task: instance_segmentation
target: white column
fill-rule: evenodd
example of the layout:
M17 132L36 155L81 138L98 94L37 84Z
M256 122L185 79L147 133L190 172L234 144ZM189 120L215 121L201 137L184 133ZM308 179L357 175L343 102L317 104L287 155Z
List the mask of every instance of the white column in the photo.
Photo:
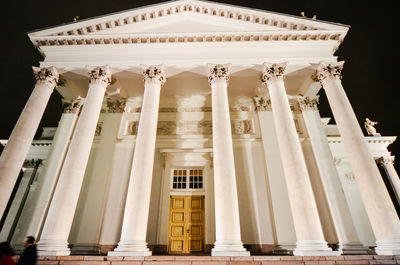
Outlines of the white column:
M107 254L110 256L149 256L152 254L147 247L146 239L150 200L156 137L159 105L160 93L161 87L165 81L163 70L160 66L152 66L143 69L144 81L144 94L137 135L135 143L135 148L125 208L120 241L117 248Z
M383 156L379 161L383 167L388 177L396 197L398 202L400 203L400 180L398 175L393 165L395 157L393 156L387 155L389 156Z
M249 252L244 248L241 239L236 179L234 159L229 106L227 88L229 76L227 67L222 65L210 66L209 81L212 91L212 122L214 174L215 210L216 241L212 250L212 256L249 256Z
M49 154L48 159L46 159L41 178L37 195L37 203L35 207L35 213L32 218L32 232L28 233L34 235L39 239L41 232L51 200L54 191L57 183L59 174L65 157L78 116L84 101L84 99L79 97L71 102L69 106L65 108L58 125L58 127L52 142L52 147Z
M41 171L37 182L35 191L31 197L27 201L20 218L23 228L17 230L14 237L16 238L23 239L27 235L32 235L36 238L40 238L40 234L54 190L55 189L59 174L76 121L80 107L84 101L80 98L73 101L71 105L67 108L64 111L59 122L58 127L52 142L50 151L46 159L43 164L43 170ZM29 211L24 210L29 208Z
M111 74L108 67L96 67L89 70L89 75L90 81L86 99L76 126L59 178L43 229L40 241L38 243L39 255L69 255L70 253L67 242L76 208L90 151L106 88L110 84Z
M353 110L344 90L341 83L341 72L344 62L332 64L320 63L317 72L317 76L325 91L341 136L355 176L370 222L376 238L376 242L377 246L375 250L379 255L391 255L400 254L400 222L385 186L383 182L376 164L368 149L365 139Z
M267 172L267 178L269 185L269 189L271 197L272 208L276 210L273 211L274 223L274 228L276 236L276 244L273 250L274 253L287 254L291 253L295 247L296 239L294 224L292 214L290 209L290 205L286 182L285 181L282 163L281 158L278 154L279 153L278 138L274 124L271 102L269 98L265 96L258 96L254 98L259 119L261 133Z
M298 99L298 101L307 130L321 180L329 206L329 208L337 235L339 240L339 247L343 254L368 254L367 250L360 242L355 229L348 204L345 197L343 189L341 185L338 173L335 165L333 156L330 149L317 107L318 102L318 98L303 97Z
M54 67L46 68L41 68L33 67L34 75L36 80L36 84L15 126L3 151L0 158L0 219L3 214L22 166L40 122L52 92L58 81L59 74Z
M286 67L286 63L278 64L265 64L262 79L268 87L272 106L272 110L277 134L279 147L287 185L296 234L297 238L296 247L292 254L301 256L316 255L337 255L338 253L332 252L324 238L312 189L304 157L298 135L295 126L283 80L284 71Z

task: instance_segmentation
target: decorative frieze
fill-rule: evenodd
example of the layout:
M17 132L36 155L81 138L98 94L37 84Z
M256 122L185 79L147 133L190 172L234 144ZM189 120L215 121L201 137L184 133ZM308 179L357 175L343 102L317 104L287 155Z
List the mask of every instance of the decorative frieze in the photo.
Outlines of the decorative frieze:
M184 121L159 121L157 127L157 135L212 135L212 120L192 121ZM232 134L237 135L243 135L248 134L252 135L256 134L252 120L231 120ZM136 135L138 127L138 121L128 121L125 132L125 135Z
M36 67L32 67L33 69L34 76L36 80L37 83L42 83L52 88L54 88L57 84L59 80L59 76L58 72L55 67L43 68Z
M86 98L77 97L79 98L77 98L73 100L69 103L65 103L64 108L64 113L79 113L84 103L85 99Z
M231 112L249 111L253 111L255 110L255 106L254 101L252 98L248 97L237 97L232 106L230 109Z
M112 99L107 99L107 107L108 113L123 113L125 109L126 104L126 100Z
M272 111L272 108L271 101L268 97L262 96L257 96L253 98L255 103L256 109L258 111Z
M345 178L348 183L352 183L352 184L356 183L355 176L353 172L348 172L346 173L345 174Z
M162 86L165 83L166 79L162 66L142 66L143 72L144 82L149 81L153 81L151 82L157 81L161 83Z
M232 128L232 134L238 135L251 134L255 134L253 122L252 120L233 120L232 122L231 120Z
M339 166L342 162L343 161L342 158L336 157L334 157L334 162L336 166Z
M125 135L135 135L137 134L138 126L138 121L129 121L126 128Z
M319 96L317 96L313 98L307 97L299 97L297 100L297 102L301 111L314 110L318 110L319 98Z
M266 82L272 79L278 79L283 78L284 72L287 65L287 63L285 62L283 63L275 64L264 63L263 66L263 71L261 79L265 84Z
M90 84L94 84L104 86L106 87L110 85L111 83L111 72L109 67L107 66L101 66L103 67L98 67L88 68L88 73L90 81Z
M256 110L259 111L272 111L272 109L271 100L266 96L257 96L253 98L255 105ZM290 100L289 102L290 104L290 108L292 112L298 112L300 108L298 103L296 102L298 101Z
M320 82L323 80L327 78L336 79L341 79L342 77L341 73L343 68L344 61L336 63L321 63L318 68L317 71L317 78Z
M102 126L103 126L103 122L98 122L96 126L95 135L96 136L101 136Z
M228 82L229 80L229 70L228 66L219 64L213 66L209 66L209 71L208 80L210 85L215 82L218 81L223 81Z

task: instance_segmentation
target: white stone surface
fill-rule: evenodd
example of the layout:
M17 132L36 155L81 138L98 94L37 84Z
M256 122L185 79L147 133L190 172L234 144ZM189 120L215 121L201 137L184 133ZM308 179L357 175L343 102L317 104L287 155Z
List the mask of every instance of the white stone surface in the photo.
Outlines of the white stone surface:
M72 172L70 159L81 166L78 180L73 177L60 181L56 189L64 191L54 197L48 218L39 247L43 247L41 254L69 254L67 243L73 243L77 251L97 251L98 247L111 247L121 241L125 251L111 251L109 255L151 255L146 245L167 246L170 195L205 195L205 243L208 247L215 242L219 249L213 249L213 255L248 255L241 244L274 246L275 250L290 252L296 246L296 255L338 255L326 247L326 241L333 242L341 237L340 248L349 251L359 251L348 228L354 223L358 238L367 247L374 246L375 241L370 222L379 210L371 212L359 193L365 193L364 186L357 186L348 154L343 147L342 138L336 125L324 125L325 137L320 129L317 115L305 127L295 105L287 106L287 94L292 102L299 95L314 97L321 87L311 79L316 71L312 64L322 61L334 63L337 59L334 54L349 29L345 26L211 2L180 0L140 8L29 33L31 40L46 55L40 66L55 66L67 81L56 90L67 100L87 95L87 65L110 64L114 75L113 81L108 91L108 96L128 100L120 121L108 123L111 114L103 111L106 103L99 98L96 106L85 119L85 126L76 126L79 135L89 127L94 134L97 121L103 122L103 132L93 140L88 137L75 148L73 139L70 148L76 155L66 155L63 171ZM55 140L55 145L60 144L46 162L54 160L31 187L28 203L22 212L20 224L33 214L31 225L18 231L12 240L18 240L25 231L40 231L41 215L35 210L47 200L52 181L56 179L64 157L69 128L64 128L61 122L59 129L63 131L64 140ZM266 92L259 80L263 62L278 62L287 61L284 85L279 87L281 104L274 107L274 114L269 110L254 111L253 97ZM204 169L205 189L197 191L182 191L170 190L171 169L196 167ZM153 65L163 63L168 80L157 96L157 101L144 102L142 76L142 64ZM225 94L216 101L207 82L209 63L231 63L229 86L220 86ZM377 159L390 154L386 147L394 141L394 137L364 137L359 135L358 140L363 139L368 147L361 150ZM325 149L313 153L313 141L307 140L307 127L312 128L321 141L327 140L335 161L334 166ZM378 253L397 253L398 239L377 237ZM147 136L152 145L143 146L143 133L133 132L144 116L151 117L140 122L144 127L153 129ZM42 158L46 146L31 145L27 158ZM291 140L286 142L289 152L281 158L278 142L289 135ZM335 197L342 187L351 217L343 209L342 198ZM322 180L334 171L336 165L340 182ZM130 181L139 175L137 184L129 184L131 194L127 196L128 183L131 169L133 174ZM285 180L284 169L291 168L294 177ZM130 212L123 223L124 205ZM313 198L310 181L314 189L320 187ZM152 115L146 115L147 106L151 106ZM320 214L316 213L315 198L318 202ZM212 126L217 133L217 137L212 137ZM36 199L35 192L40 190L40 198ZM21 206L15 200L14 210ZM66 172L60 174L60 180L66 176ZM134 148L139 155L132 157ZM103 198L95 200L98 192ZM383 230L392 226L380 225ZM221 198L228 199L228 203L221 202ZM277 121L285 126L274 126ZM87 163L82 155L90 157ZM382 204L377 196L376 205ZM278 120L271 116L280 114ZM391 170L387 175L396 176ZM339 206L335 211L335 200ZM392 230L381 232L391 234ZM344 236L339 236L342 228Z
M280 154L289 195L289 199L297 238L296 247L293 253L296 255L315 255L315 253L320 251L326 255L333 255L332 250L328 248L327 244L324 238L312 190L308 172L306 166L299 139L291 111L283 80L286 63L280 64L264 64L263 80L267 85L269 92L277 135Z
M369 151L360 127L350 103L342 86L340 78L341 70L343 66L343 62L335 64L320 64L318 70L319 79L325 91L340 133L342 137L346 151L349 157L362 198L377 241L376 253L380 254L387 253L391 250L393 254L400 250L400 222L375 162ZM385 251L379 252L383 247ZM383 244L381 248L380 244Z
M228 70L226 66L220 65L212 65L210 69L209 81L211 86L212 95L213 152L214 174L215 210L216 239L211 254L214 256L235 253L240 256L249 256L250 254L243 246L241 239L236 179L232 139L227 90L228 84Z
M106 88L109 84L111 75L107 67L90 69L89 73L91 80L85 102L76 126L59 178L43 229L41 239L38 243L39 254L41 255L43 250L47 255L58 255L60 252L65 253L69 252L68 243L67 243L77 204L93 139L95 134L96 127Z
M349 251L353 254L367 254L367 249L363 247L359 240L351 217L350 210L343 191L334 161L322 124L320 116L315 103L308 101L308 104L302 99L300 104L303 104L302 109L302 113L308 133L309 138L311 143L323 188L325 192L328 203L328 208L331 214L341 249L341 250L345 255ZM345 248L349 246L349 250Z
M393 164L394 162L394 156L383 156L381 159L380 163L381 163L388 177L398 202L400 202L400 179L395 169Z
M151 251L147 248L146 238L149 212L155 148L159 104L161 85L165 82L165 78L162 67L152 66L143 69L144 79L144 94L136 141L128 190L122 226L121 237L118 247L111 252L107 255L119 256L132 255L151 255Z
M50 97L56 84L58 81L58 73L54 67L52 68L34 68L34 71L37 82L16 124L0 157L0 185L1 189L0 198L0 216L2 216L6 208L10 196L30 147L35 134Z
M272 111L262 111L258 110L258 115L260 122L260 126L264 150L264 154L266 162L266 167L268 174L267 178L269 185L269 192L271 197L272 211L274 219L274 230L276 235L277 245L279 245L280 250L292 251L296 243L296 237L289 199L287 187L284 176L282 162L279 153L279 148L277 140L277 135L274 124Z

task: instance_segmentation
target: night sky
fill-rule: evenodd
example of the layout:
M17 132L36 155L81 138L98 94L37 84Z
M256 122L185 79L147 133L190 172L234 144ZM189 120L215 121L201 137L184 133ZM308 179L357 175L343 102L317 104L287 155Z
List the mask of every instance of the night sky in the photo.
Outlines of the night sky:
M352 26L336 54L340 60L346 61L343 72L343 84L355 112L364 132L364 120L367 116L372 120L380 123L375 127L383 136L393 136L400 135L400 121L398 109L400 102L397 97L399 89L394 80L400 75L396 70L395 63L398 53L397 43L394 39L398 33L395 21L395 14L394 1L375 1L373 5L368 1L327 1L319 0L301 1L278 0L252 1L233 1L221 0L220 2L299 16L303 10L308 18L316 14L318 19ZM1 54L1 95L2 111L0 117L0 140L8 138L34 86L34 81L31 66L38 66L42 57L29 40L26 32L47 27L55 26L72 21L75 16L84 19L160 2L156 1L110 0L106 1L98 0L63 0L17 1L3 1L1 19L2 23ZM55 91L51 98L36 136L40 135L42 126L48 127L56 126L61 114L61 96ZM322 91L320 101L320 110L322 118L332 116L326 99ZM399 157L396 161L397 170L400 170L400 139L389 147L392 154Z

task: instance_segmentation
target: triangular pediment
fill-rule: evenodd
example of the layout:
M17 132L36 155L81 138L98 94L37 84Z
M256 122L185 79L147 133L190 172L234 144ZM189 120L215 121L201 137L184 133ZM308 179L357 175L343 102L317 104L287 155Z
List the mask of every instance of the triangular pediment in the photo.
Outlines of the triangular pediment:
M126 44L171 42L258 41L278 41L317 40L332 40L338 43L342 42L348 30L347 26L288 15L211 2L192 0L178 0L130 10L76 22L69 24L32 32L28 34L32 42L37 46L91 45L100 44Z

